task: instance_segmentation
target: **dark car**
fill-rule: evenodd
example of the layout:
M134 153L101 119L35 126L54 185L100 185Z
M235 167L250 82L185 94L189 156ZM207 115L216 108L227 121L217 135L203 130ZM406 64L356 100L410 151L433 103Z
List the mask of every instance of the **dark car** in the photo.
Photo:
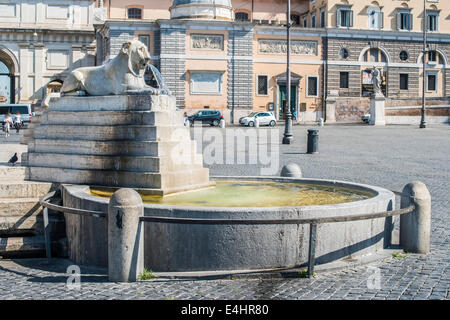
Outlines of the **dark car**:
M191 126L195 123L208 124L212 126L219 126L221 118L222 119L223 119L223 115L219 111L215 110L202 110L193 115L189 116L188 119Z

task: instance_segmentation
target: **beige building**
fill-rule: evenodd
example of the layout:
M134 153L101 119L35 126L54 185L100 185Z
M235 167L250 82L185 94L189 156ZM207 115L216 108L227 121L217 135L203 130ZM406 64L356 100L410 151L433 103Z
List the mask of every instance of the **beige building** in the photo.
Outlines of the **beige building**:
M154 64L160 69L171 90L176 96L179 107L189 109L189 113L205 108L222 110L226 118L234 121L253 110L271 110L282 120L285 113L283 106L286 100L286 0L78 0L32 0L28 1L6 0L0 2L0 89L1 101L39 103L48 91L58 90L66 74L75 67L100 64L115 55L124 41L136 38L147 44ZM291 0L291 69L292 87L291 104L300 121L316 121L322 117L329 121L360 121L361 115L368 113L369 99L373 86L369 70L375 67L381 70L388 117L393 121L415 120L419 114L420 97L422 92L423 26L427 21L428 47L425 76L427 103L430 107L428 114L439 122L449 118L450 66L448 59L450 52L450 1L438 0L426 0L426 14L424 19L423 0L383 0L366 2L353 0ZM327 102L335 101L334 108L327 108Z
M386 114L396 121L399 115L411 116L408 121L418 116L422 88L423 22L427 22L429 51L426 55L426 92L431 109L428 115L436 115L437 122L443 122L448 114L450 87L450 66L447 59L450 54L450 1L426 0L426 19L424 19L422 0L399 1L395 0L384 0L368 2L352 0L291 0L291 38L292 106L299 116L300 121L316 121L322 117L331 121L360 121L362 115L368 112L370 94L374 91L370 71L374 66L382 72L382 88L386 98ZM169 86L176 95L179 107L189 109L221 109L228 119L235 120L252 110L272 110L279 119L284 117L283 103L286 99L286 0L256 0L250 1L230 0L166 0L154 1L132 0L103 1L107 16L106 23L97 27L99 49L97 57L99 63L113 56L124 39L136 38L148 43L154 64L159 67ZM327 100L336 101L332 115L327 115Z

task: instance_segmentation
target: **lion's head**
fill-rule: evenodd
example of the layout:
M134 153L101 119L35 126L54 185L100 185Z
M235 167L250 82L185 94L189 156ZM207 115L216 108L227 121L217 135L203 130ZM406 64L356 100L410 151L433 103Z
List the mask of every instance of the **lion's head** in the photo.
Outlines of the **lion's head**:
M128 66L131 73L138 77L143 75L145 71L146 66L150 63L150 55L148 51L146 46L141 42L137 40L133 40L130 42L125 42L122 46L121 53L128 56Z

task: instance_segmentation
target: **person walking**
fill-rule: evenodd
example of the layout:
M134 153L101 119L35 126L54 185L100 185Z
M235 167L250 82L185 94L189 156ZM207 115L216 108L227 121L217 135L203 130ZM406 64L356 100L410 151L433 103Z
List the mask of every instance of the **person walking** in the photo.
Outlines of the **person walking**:
M187 112L184 112L184 126L189 126L189 121Z
M5 117L4 124L5 134L5 138L8 138L10 135L10 129L12 125L12 121L10 113L7 113Z
M16 133L18 134L21 127L21 115L19 111L17 111L14 117L14 128L16 129Z

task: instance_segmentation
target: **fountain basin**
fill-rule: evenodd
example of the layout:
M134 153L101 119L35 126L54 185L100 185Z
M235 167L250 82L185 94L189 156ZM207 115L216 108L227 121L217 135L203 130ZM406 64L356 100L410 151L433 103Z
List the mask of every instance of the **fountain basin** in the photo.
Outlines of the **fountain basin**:
M306 264L308 257L309 225L208 225L144 223L144 266L156 272L271 269L278 268L287 268ZM187 218L220 219L294 219L327 217L373 213L390 210L394 207L395 195L388 190L377 187L353 183L329 180L264 177L212 177L219 183L224 180L243 181L251 181L263 185L268 183L295 184L311 185L350 189L356 193L368 195L365 199L343 203L322 205L292 206L241 207L154 204L144 204L144 216L157 216ZM383 249L392 229L390 217L349 222L320 224L317 229L318 235L316 246L316 263L321 264L345 258L373 254ZM107 223L106 219L65 214L69 256L75 263L88 265L107 266ZM63 185L63 201L65 206L83 209L107 212L109 199L91 195L90 186L72 185Z

